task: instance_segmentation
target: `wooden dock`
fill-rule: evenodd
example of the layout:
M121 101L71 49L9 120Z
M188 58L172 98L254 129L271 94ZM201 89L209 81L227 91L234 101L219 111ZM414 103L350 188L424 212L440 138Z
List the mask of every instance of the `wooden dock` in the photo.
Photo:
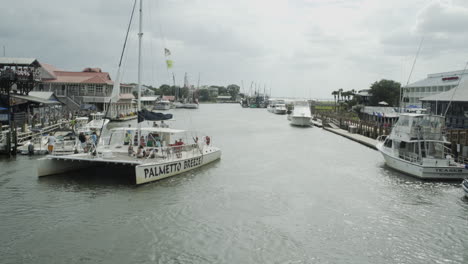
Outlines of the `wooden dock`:
M352 140L371 148L377 150L377 149L376 145L378 141L374 139L358 134L348 132L348 131L338 128L333 128L323 127L323 129Z

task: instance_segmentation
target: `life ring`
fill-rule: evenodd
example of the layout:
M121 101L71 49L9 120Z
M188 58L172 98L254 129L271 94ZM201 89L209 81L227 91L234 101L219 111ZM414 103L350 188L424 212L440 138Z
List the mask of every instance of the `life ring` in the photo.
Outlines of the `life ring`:
M209 136L206 136L205 139L206 145L210 145L210 140L211 140Z

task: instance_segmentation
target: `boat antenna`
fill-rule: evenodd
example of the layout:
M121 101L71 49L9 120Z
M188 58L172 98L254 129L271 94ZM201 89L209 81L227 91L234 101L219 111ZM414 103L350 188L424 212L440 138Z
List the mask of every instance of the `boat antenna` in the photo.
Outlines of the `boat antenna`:
M142 34L142 29L143 11L142 13L143 5L143 0L140 0L140 4L139 11L140 14L139 19L139 30L138 37L139 41L138 46L138 102L138 107L137 111L139 116L141 110L141 72L142 64L141 57L142 49L141 49L143 33ZM141 123L137 121L138 125L137 134L137 139L139 142L141 135Z
M414 70L415 65L418 57L424 40L424 35L421 39L417 52L412 65L409 76L408 77L405 87L407 87L410 81L412 74ZM402 94L402 86L400 89L400 114L401 112Z
M453 99L455 95L456 91L459 87L459 85L463 76L464 75L468 65L468 61L465 65L464 70L463 70L461 75L456 86L452 89L453 91L451 98L443 116L445 117L451 105Z
M114 89L120 90L120 74L121 66L126 46L128 39L128 37L132 22L136 5L137 0L135 0L133 6L131 15L126 34L122 51L119 62L117 74L115 82L118 84L114 85L112 95L110 99L109 100L108 106L104 118L108 116L109 110L111 107L111 103L114 98L115 97L121 92L119 91L114 91ZM103 120L101 129L98 137L97 142L99 142L100 137L101 137L104 126L104 120Z

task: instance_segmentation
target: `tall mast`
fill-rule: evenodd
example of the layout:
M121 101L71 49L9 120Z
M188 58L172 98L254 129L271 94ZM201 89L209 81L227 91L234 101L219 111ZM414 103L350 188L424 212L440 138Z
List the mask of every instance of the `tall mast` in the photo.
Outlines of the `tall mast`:
M139 14L140 12L139 21L139 31L138 36L139 40L138 45L138 111L141 111L141 70L142 64L141 59L141 55L142 35L143 37L142 28L142 15L143 17L142 8L142 4L143 0L140 0L140 5Z

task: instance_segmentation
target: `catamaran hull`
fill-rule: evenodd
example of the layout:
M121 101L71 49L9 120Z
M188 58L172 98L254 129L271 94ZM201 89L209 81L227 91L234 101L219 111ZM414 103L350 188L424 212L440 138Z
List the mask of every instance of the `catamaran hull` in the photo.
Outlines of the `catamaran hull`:
M415 177L422 179L435 180L458 180L466 178L468 175L468 170L463 167L453 167L442 166L438 167L424 166L412 163L402 159L394 157L380 150L385 160L386 164L390 167L394 169Z
M215 149L201 155L185 159L178 160L165 163L145 164L136 166L135 169L136 184L142 184L163 179L169 177L177 175L202 166L221 158L221 150Z
M310 126L311 122L310 123L311 118L310 117L294 116L290 116L289 120L290 118L291 125L300 126Z
M218 159L221 157L221 150L214 147L210 147L204 149L202 154L176 160L172 160L167 162L159 162L139 164L131 162L118 161L112 160L87 158L83 155L55 156L46 157L40 160L37 170L37 173L39 177L58 174L101 165L120 167L123 165L135 166L135 182L137 185L154 181L177 175L202 166Z
M90 162L84 161L75 161L45 157L46 158L39 159L39 164L37 168L37 173L38 177L46 176L50 175L54 175L86 168L96 165Z

